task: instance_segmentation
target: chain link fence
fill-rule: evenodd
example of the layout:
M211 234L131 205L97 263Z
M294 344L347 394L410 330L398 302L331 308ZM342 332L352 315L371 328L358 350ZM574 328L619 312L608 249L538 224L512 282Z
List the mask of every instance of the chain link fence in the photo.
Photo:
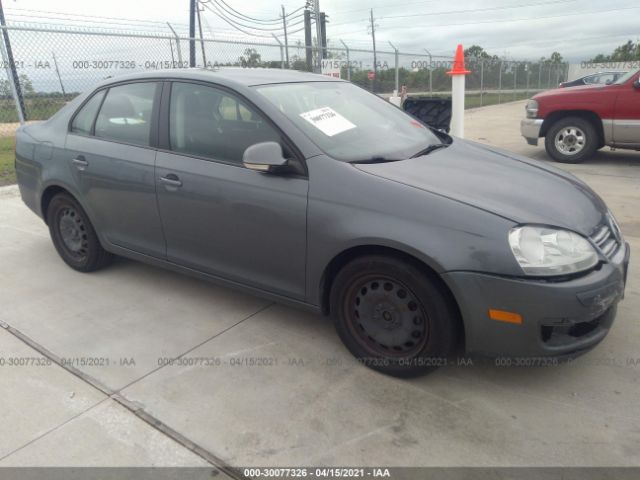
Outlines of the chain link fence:
M2 36L2 67L0 74L0 137L12 136L20 121L20 103L24 106L24 121L46 120L67 102L82 92L92 88L97 81L127 73L172 68L188 68L190 39L169 32L159 33L116 31L98 29L76 30L65 28L12 25L3 28L9 39L18 82L15 83L6 43ZM432 56L428 52L408 53L389 48L375 51L352 48L341 42L339 49L332 45L323 52L297 42L286 47L275 37L273 41L206 39L195 39L196 67L289 68L339 76L383 96L388 96L405 85L409 94L432 95L448 95L452 83L446 73L452 66L453 58ZM568 65L468 58L466 62L471 74L467 76L467 104L471 107L526 98L534 92L555 87L567 77Z

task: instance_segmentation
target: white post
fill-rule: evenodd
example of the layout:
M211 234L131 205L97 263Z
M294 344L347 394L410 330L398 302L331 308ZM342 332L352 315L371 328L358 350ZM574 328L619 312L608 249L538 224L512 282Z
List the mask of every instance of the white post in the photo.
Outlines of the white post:
M450 132L452 135L460 138L464 138L464 122L465 100L465 74L457 74L452 76L452 115Z
M455 136L460 138L464 138L464 122L465 100L465 76L471 72L465 69L464 49L460 43L456 51L452 69L446 73L452 77L452 115L450 129L450 133Z

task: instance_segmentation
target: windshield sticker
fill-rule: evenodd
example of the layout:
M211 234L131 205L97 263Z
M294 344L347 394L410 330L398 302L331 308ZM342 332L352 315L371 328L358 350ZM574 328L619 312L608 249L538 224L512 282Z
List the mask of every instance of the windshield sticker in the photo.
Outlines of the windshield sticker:
M324 133L326 135L330 137L357 127L330 107L323 107L311 111L299 114L301 117Z

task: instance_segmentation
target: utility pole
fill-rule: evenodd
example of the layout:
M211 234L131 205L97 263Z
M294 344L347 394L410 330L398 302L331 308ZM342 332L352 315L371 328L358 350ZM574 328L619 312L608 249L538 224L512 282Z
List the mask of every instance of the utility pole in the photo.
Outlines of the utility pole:
M326 26L326 16L325 12L321 12L320 15L321 37L321 42L320 42L322 49L322 54L321 58L324 59L328 57L327 53L327 49Z
M199 6L198 5L197 12L197 17L199 32L201 43L202 54L203 62L203 68L207 67L206 63L205 46L203 38L203 34L201 20L201 15Z
M372 90L375 94L375 89L377 73L377 60L376 51L375 30L375 26L373 13L373 9L371 7L370 14L371 30L373 46L373 60L374 76L372 86Z
M317 49L316 62L317 73L321 73L321 61L322 57L321 52L321 41L322 37L321 26L321 18L319 0L314 0L314 8L316 28L316 45Z
M305 48L307 71L313 71L312 60L312 44L311 21L311 12L307 9L305 9L304 12L305 39Z
M12 52L9 36L6 27L5 17L1 0L0 1L0 25L2 28L2 33L6 51L11 76L10 83L13 83L13 88L17 96L17 107L21 122L25 121L27 118L21 86L20 87L19 79Z
M196 4L197 0L190 0L189 33L189 66L193 68L196 62L195 49L195 26Z
M56 73L58 77L62 92L63 96L63 99L66 95L66 93L64 87L59 70L57 60L55 53L52 50L52 54L54 62Z
M287 68L289 68L289 57L288 44L287 25L284 5L281 5L282 11L283 28L284 32L285 52L286 69Z

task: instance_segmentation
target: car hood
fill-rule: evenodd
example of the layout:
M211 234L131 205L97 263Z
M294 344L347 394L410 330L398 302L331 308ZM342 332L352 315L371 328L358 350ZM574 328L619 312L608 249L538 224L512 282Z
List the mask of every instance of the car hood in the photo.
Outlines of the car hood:
M599 196L580 180L568 173L540 162L483 145L456 139L449 147L437 150L425 156L400 161L375 164L354 164L359 170L409 186L458 201L509 219L517 223L533 223L562 227L587 235L591 234L596 226L600 224L608 209Z
M591 85L579 85L571 86L570 89L567 87L561 87L548 90L541 92L531 97L536 100L545 98L552 97L559 95L578 94L585 91L601 89L609 87L611 85L603 85L593 84ZM570 82L563 82L566 83L572 83Z

